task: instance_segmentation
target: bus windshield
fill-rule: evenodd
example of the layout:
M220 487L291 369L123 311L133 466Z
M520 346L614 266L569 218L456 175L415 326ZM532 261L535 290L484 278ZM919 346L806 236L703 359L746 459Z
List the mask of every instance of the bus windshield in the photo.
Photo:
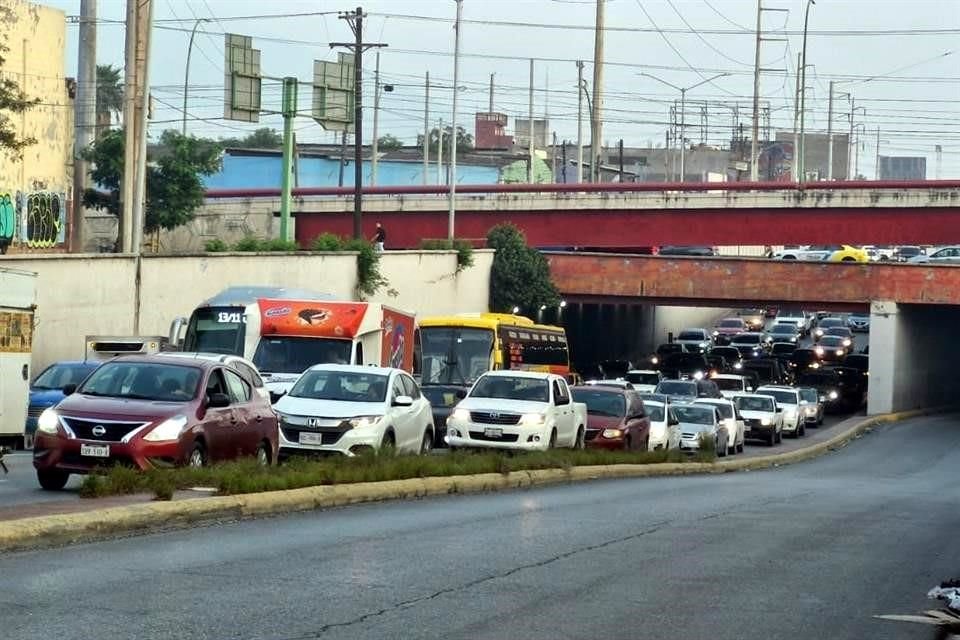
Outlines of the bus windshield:
M245 336L245 308L240 306L231 306L227 307L206 307L196 309L191 316L184 339L184 350L190 352L207 352L242 356Z
M481 375L492 368L492 358L494 342L494 332L488 329L459 327L421 327L420 336L422 355L422 384L446 384L469 385Z
M288 336L264 336L260 340L253 358L253 362L262 374L281 373L300 374L316 364L349 364L351 360L352 340L346 339Z

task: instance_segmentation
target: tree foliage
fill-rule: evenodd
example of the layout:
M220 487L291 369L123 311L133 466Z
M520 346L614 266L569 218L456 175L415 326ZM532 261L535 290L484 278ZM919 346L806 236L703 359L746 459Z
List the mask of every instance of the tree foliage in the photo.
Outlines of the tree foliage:
M458 125L457 130L457 152L471 151L474 147L473 135L469 133L462 127ZM433 128L430 133L430 151L436 158L440 135L440 128ZM444 152L449 154L449 141L453 131L452 126L446 126L443 130ZM423 143L423 135L419 134L417 140L418 147L422 147Z
M560 299L559 293L550 276L549 265L543 255L535 249L528 247L523 233L513 224L503 223L491 228L487 237L487 246L496 250L491 271L490 294L490 306L493 311L502 312L511 312L515 306L525 311L535 310L544 305L553 306L559 303Z
M381 151L393 151L401 149L403 146L403 142L391 134L386 134L378 139L378 149Z
M148 157L146 183L145 232L159 229L173 229L194 219L196 209L202 205L205 191L201 177L215 173L221 166L220 149L214 141L184 135L168 129L161 136L152 158ZM124 165L124 130L118 129L107 132L84 151L84 159L94 164L90 175L97 188L84 192L84 206L103 209L114 215L119 215L121 210L120 195Z
M25 148L36 143L36 139L32 137L19 137L8 114L22 114L40 102L39 98L29 98L18 83L2 74L5 63L4 53L9 49L0 43L0 151L6 152L11 158L20 158Z
M283 142L283 134L272 128L266 127L262 127L242 138L221 138L219 142L223 148L266 149L278 149L282 148Z
M119 116L123 109L124 95L122 77L122 69L109 65L97 65L96 72L96 137L100 137L112 124L115 117L119 122Z

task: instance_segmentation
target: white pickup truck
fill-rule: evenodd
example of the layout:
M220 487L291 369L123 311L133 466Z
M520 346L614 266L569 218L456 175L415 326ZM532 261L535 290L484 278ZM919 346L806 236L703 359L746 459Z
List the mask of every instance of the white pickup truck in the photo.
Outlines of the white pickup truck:
M584 403L574 402L565 379L560 375L520 371L492 371L484 374L477 380L466 397L457 404L447 420L446 444L451 448L481 448L542 451L555 447L584 448L588 409Z

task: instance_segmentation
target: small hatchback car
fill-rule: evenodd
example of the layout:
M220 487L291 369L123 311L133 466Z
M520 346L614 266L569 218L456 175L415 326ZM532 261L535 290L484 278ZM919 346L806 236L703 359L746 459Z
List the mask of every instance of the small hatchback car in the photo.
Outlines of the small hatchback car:
M156 356L122 356L103 364L78 387L69 384L64 388L65 398L57 405L44 411L38 419L33 459L40 485L47 490L62 489L72 473L86 474L99 467L120 464L142 469L183 465L203 466L210 462L254 455L264 465L274 462L278 452L278 423L268 399L255 392L248 381L230 366L210 360L168 358Z

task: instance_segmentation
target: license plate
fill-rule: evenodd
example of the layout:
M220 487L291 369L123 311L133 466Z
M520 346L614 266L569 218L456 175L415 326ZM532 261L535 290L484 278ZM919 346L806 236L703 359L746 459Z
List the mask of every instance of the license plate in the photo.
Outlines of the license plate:
M99 457L105 458L110 456L110 449L109 445L99 445L81 444L80 452L82 456Z
M323 439L322 434L318 433L306 432L300 432L299 437L299 444L318 445L323 445Z
M502 429L486 428L484 432L485 437L492 438L498 438L502 437L502 433L503 433Z

